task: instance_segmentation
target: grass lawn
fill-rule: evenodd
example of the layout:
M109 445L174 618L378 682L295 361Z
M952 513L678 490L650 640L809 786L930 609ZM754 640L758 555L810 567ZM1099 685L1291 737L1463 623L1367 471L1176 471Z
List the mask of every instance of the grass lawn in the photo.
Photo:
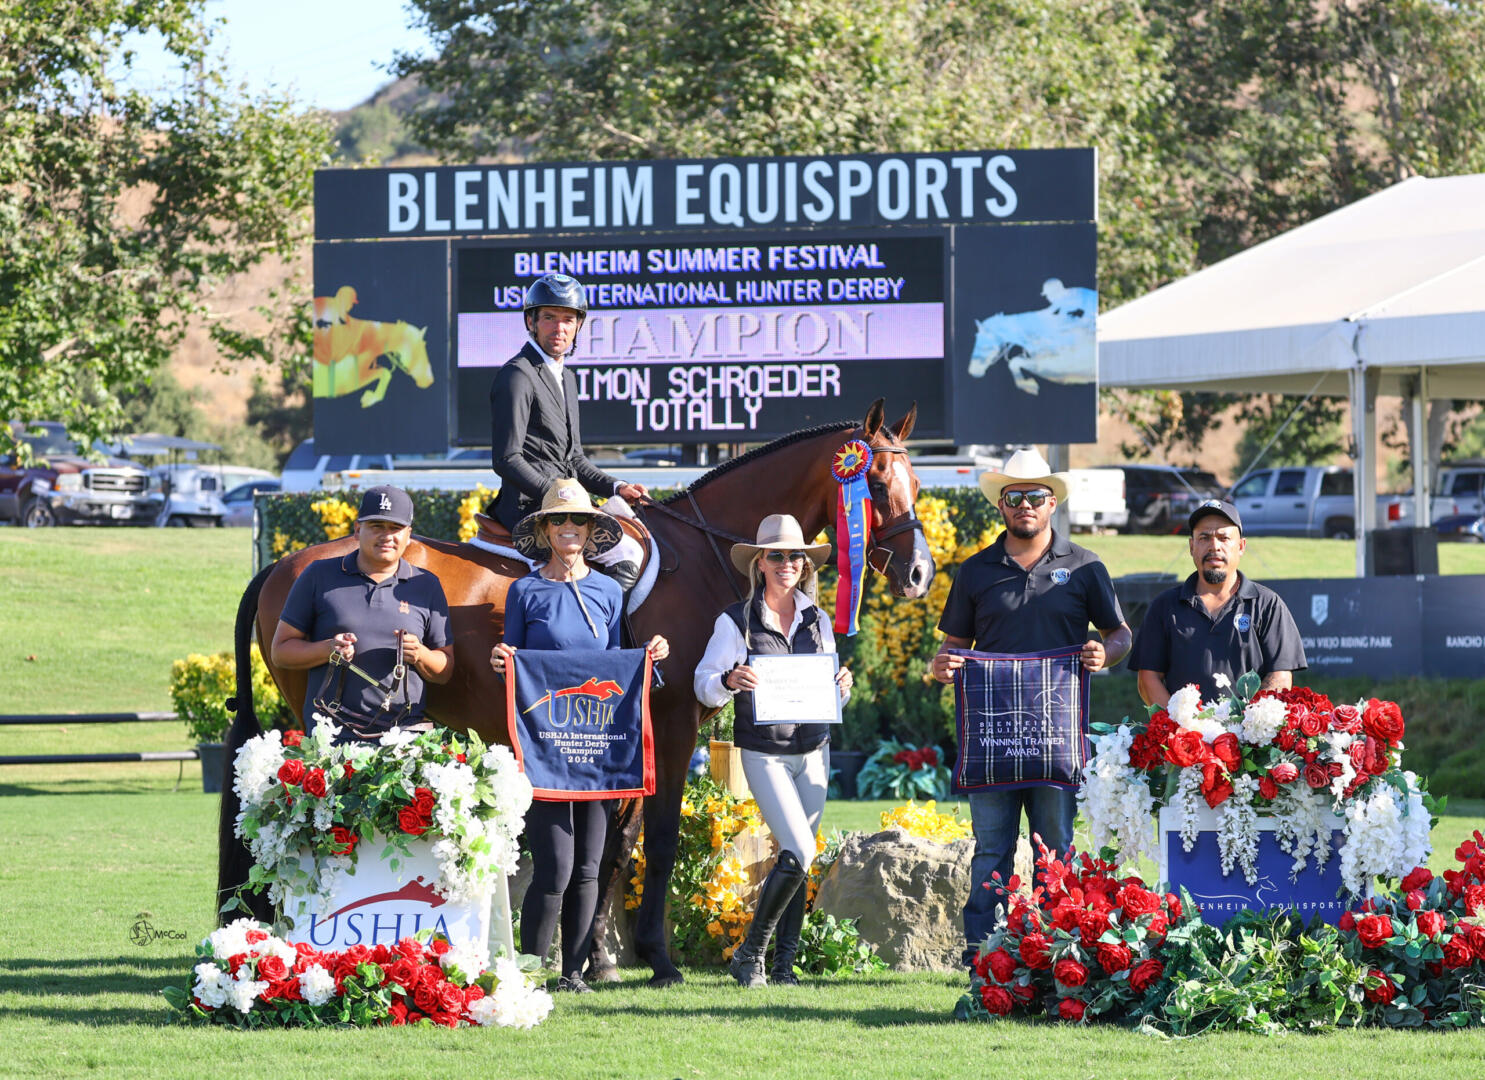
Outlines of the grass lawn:
M159 990L187 981L194 943L211 928L216 799L193 791L142 790L134 781L106 783L90 772L90 794L30 794L9 785L0 799L0 908L7 922L0 949L0 1076L233 1077L283 1076L696 1077L961 1077L985 1070L1028 1077L1396 1077L1480 1075L1485 1033L1341 1032L1273 1039L1227 1035L1175 1042L1109 1029L1067 1029L1043 1023L956 1024L948 1017L966 982L952 975L898 974L808 983L799 989L744 992L716 972L692 970L685 986L654 992L642 985L646 972L627 972L623 984L584 998L561 996L549 1021L531 1032L425 1030L237 1032L170 1025ZM1485 805L1471 804L1443 823L1435 837L1446 865L1456 839L1478 822ZM834 803L829 816L836 827L874 819L885 803ZM141 919L155 931L141 946L132 937Z

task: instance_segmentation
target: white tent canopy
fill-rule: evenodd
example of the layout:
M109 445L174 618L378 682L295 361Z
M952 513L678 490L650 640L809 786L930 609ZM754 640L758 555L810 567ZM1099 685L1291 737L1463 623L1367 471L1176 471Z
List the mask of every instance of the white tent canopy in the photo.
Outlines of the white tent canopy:
M1485 174L1433 179L1411 178L1101 315L1098 328L1100 382L1103 386L1349 396L1356 430L1358 574L1363 564L1361 540L1375 524L1375 397L1380 392L1413 397L1416 422L1429 398L1485 398ZM1427 524L1428 463L1422 422L1413 423L1417 522Z

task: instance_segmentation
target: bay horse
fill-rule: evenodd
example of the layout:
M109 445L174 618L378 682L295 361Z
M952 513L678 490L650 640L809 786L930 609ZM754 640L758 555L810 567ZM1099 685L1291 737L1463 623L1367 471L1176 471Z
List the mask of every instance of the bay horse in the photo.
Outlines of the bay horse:
M936 570L914 506L920 486L903 445L917 416L915 404L895 425L886 425L880 398L861 421L842 421L795 432L720 464L677 495L642 508L660 550L661 571L648 599L631 617L636 641L661 633L671 642L671 654L662 666L667 684L651 694L657 772L656 793L642 801L647 870L635 930L636 955L653 969L652 986L683 981L668 952L664 907L677 849L682 793L703 713L691 685L717 614L746 593L747 581L732 566L726 550L736 541L752 542L761 519L772 513L792 513L810 538L835 522L838 486L831 473L832 453L849 439L863 439L875 450L868 477L872 527L869 561L899 598L925 595ZM487 741L509 744L503 683L487 662L493 645L501 640L505 595L511 583L528 572L526 566L472 545L415 537L404 558L438 575L448 600L456 666L450 683L428 686L427 715L454 731L473 730ZM291 584L313 560L343 556L356 546L352 537L302 549L263 569L251 582L238 609L235 640L237 660L236 716L227 736L228 779L224 785L219 828L219 896L226 901L246 882L251 861L233 831L239 805L231 786L230 767L238 748L262 730L253 712L248 652L254 627L261 642L270 642ZM308 672L276 670L270 662L272 676L296 715L304 699ZM261 920L272 921L265 898L243 897ZM628 856L623 843L609 852L606 869ZM606 872L600 878L607 890L623 875ZM602 968L601 949L595 944L595 962Z

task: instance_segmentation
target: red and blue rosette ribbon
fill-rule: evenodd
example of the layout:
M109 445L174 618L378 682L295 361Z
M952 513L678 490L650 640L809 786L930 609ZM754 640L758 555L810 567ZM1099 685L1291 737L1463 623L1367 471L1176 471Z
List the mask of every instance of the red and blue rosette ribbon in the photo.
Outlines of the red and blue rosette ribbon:
M871 523L871 504L867 478L873 455L869 444L862 440L851 440L834 452L831 471L839 485L836 520L838 582L834 626L835 633L853 636L858 632L858 616L864 588Z

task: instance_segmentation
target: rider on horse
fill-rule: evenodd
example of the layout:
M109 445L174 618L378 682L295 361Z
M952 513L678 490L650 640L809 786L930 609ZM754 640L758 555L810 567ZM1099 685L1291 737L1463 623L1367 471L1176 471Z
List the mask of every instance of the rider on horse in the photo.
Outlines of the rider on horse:
M537 507L552 480L574 476L589 493L607 497L616 495L630 501L649 495L645 485L622 482L594 466L585 454L580 433L577 379L564 363L575 351L577 334L588 314L584 288L576 279L564 274L548 274L536 280L526 291L523 314L530 341L495 374L490 393L492 425L492 467L504 483L487 513L508 529ZM612 559L603 569L623 579L625 575ZM619 558L638 562L638 547ZM624 513L617 504L608 510Z

